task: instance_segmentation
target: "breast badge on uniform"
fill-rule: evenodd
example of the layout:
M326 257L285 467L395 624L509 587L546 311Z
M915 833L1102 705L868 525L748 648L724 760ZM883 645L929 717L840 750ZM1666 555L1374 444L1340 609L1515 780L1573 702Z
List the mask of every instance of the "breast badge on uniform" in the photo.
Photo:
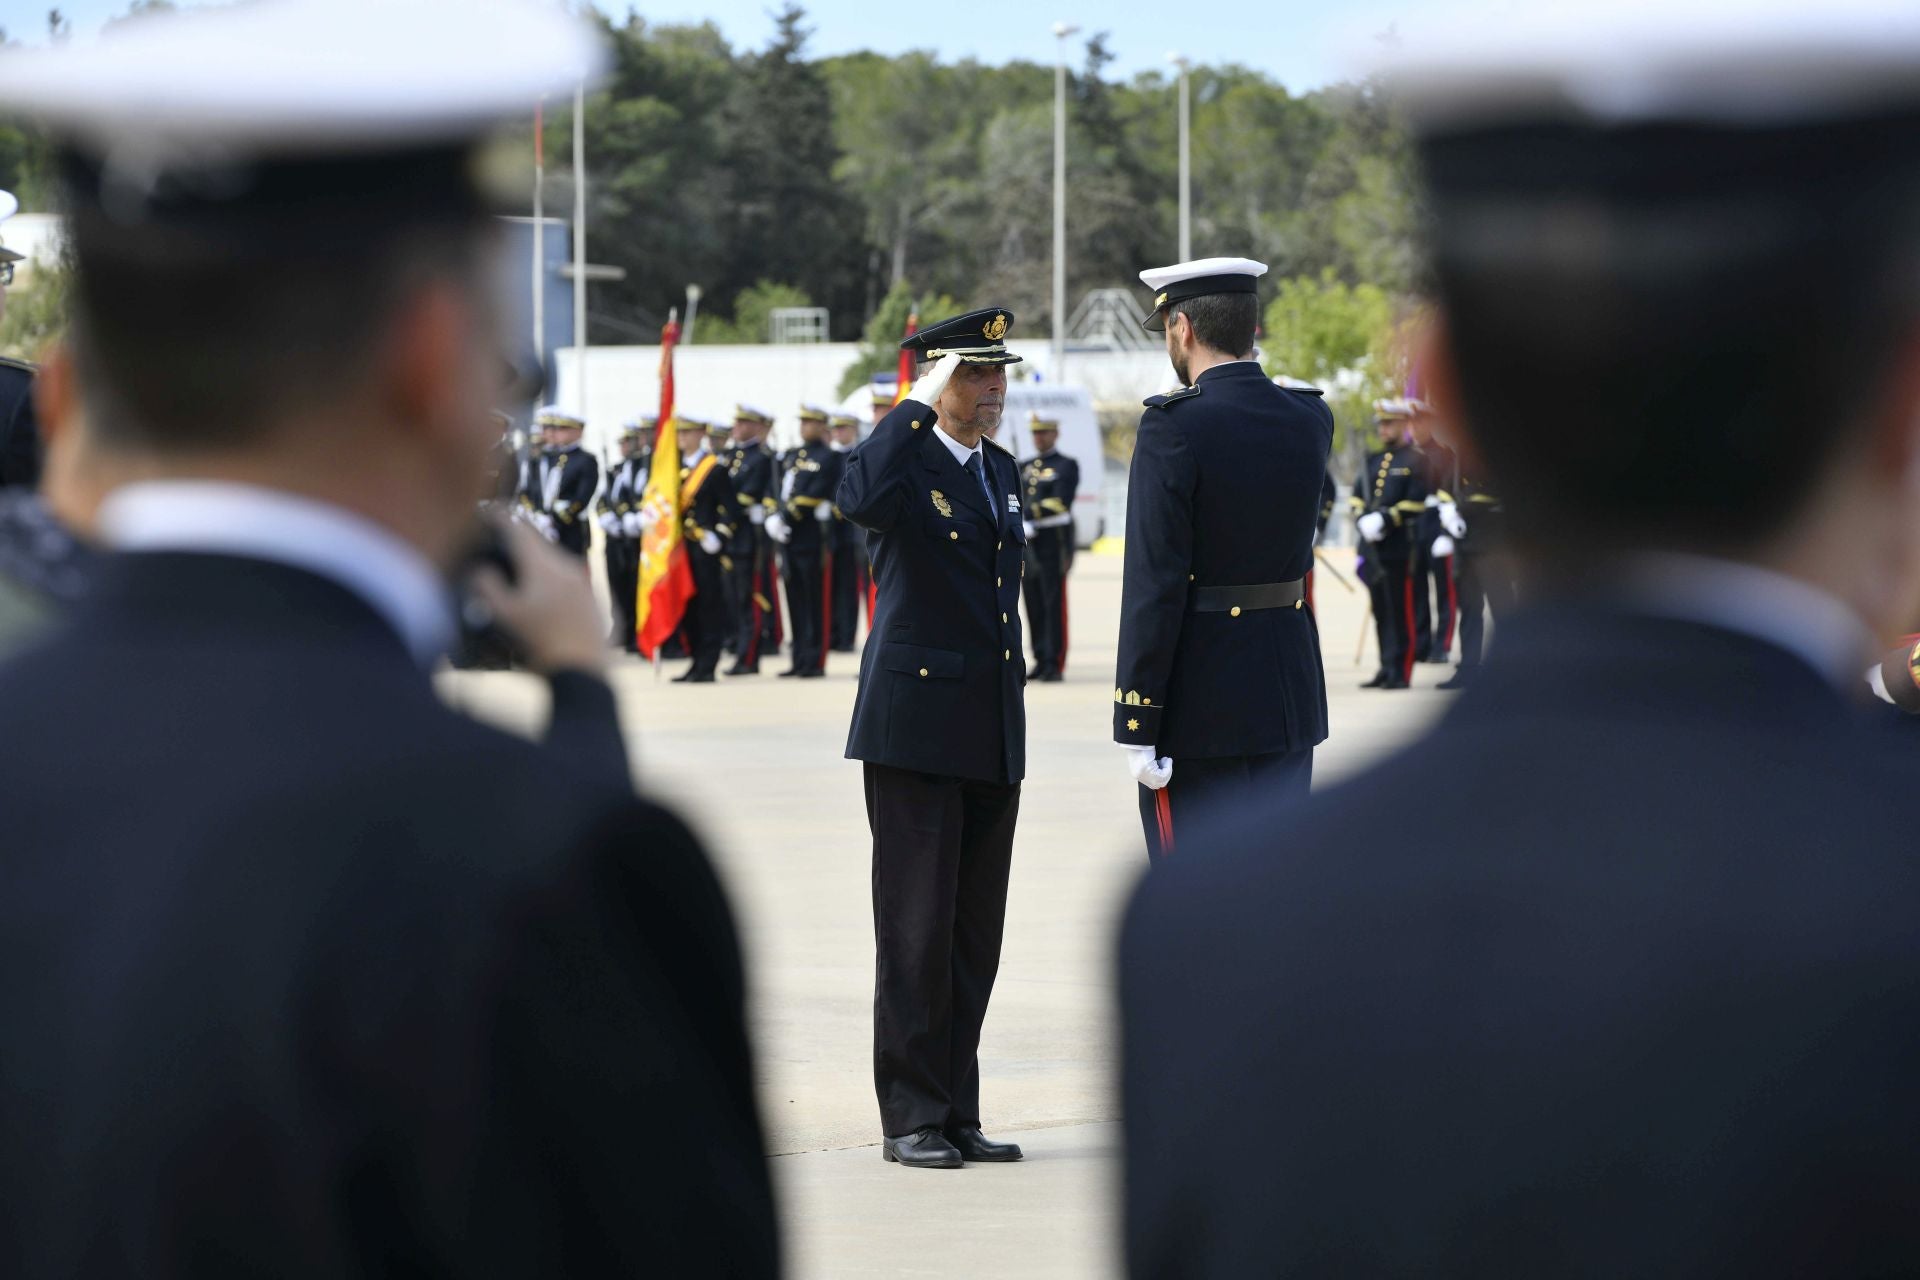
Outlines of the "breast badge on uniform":
M930 496L934 506L939 515L946 518L952 518L953 511L950 503L940 490L931 490Z

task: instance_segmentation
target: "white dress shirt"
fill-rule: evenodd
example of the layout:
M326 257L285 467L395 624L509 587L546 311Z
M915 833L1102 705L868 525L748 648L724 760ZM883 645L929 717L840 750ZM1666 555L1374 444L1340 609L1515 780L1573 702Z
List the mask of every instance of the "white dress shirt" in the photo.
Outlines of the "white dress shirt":
M372 521L345 509L277 490L236 483L193 479L133 483L110 494L99 511L99 526L105 543L119 550L135 552L176 551L234 556L278 563L313 573L346 588L373 608L398 634L418 662L428 666L447 651L457 631L449 586L428 559L415 548Z
M1871 631L1844 602L1799 579L1750 564L1680 553L1654 553L1633 557L1622 581L1630 607L1651 615L1701 623L1755 638L1790 652L1844 691L1853 692L1874 653Z

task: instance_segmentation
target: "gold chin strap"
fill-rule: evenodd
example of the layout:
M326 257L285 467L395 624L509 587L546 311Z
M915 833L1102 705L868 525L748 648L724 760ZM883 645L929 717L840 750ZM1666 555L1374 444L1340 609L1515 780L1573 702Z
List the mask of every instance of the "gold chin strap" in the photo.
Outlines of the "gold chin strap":
M964 359L992 355L1003 355L1008 353L1006 346L997 344L992 346L964 348L931 349L926 352L926 358L930 361L936 361L948 355L959 355Z

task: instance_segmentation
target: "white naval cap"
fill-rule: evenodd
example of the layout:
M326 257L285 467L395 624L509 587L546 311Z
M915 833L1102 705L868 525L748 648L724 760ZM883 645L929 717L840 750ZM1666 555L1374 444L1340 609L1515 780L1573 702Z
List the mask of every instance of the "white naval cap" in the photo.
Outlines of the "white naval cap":
M1610 126L1658 121L1720 126L1765 126L1853 118L1920 101L1920 6L1909 0L1573 0L1568 3L1461 10L1444 16L1430 12L1403 26L1393 51L1365 59L1384 80L1416 133L1433 134L1545 119Z
M1199 296L1229 293L1256 293L1256 280L1268 271L1267 265L1251 259L1235 257L1212 257L1169 266L1142 270L1138 277L1155 295L1152 310L1143 327L1156 332L1164 328L1166 308L1175 303Z
M583 417L569 409L556 405L550 404L537 409L534 419L534 424L544 428L555 428L584 429L585 422Z
M491 0L479 10L467 0L262 0L248 4L179 11L133 21L90 42L0 56L0 107L34 115L62 140L122 166L148 167L425 145L475 138L503 118L528 113L543 94L566 91L603 70L607 54L591 27L553 7L520 0Z
M0 190L0 223L3 223L18 211L19 205L18 198L6 190ZM24 256L15 251L6 249L3 240L0 240L0 263L23 261Z
M1398 420L1412 417L1415 413L1414 402L1400 397L1376 399L1371 407L1377 419L1386 420Z

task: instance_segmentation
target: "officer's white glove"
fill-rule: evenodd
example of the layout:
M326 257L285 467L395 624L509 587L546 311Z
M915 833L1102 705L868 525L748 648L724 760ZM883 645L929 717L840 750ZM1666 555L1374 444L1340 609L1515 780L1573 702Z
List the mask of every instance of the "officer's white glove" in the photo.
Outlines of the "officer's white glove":
M1385 535L1386 517L1382 512L1368 512L1357 519L1356 526L1359 533L1369 542L1377 542Z
M646 507L637 516L637 522L639 527L643 532L652 529L659 522L661 515L658 509L651 507Z
M1025 537L1028 541L1032 541L1035 537L1037 533L1037 529L1035 525L1032 521L1023 521L1023 532Z
M619 531L619 518L616 514L609 512L598 513L597 522L602 529L611 536Z
M1130 771L1136 782L1153 790L1164 788L1170 780L1174 761L1170 758L1156 758L1154 748L1146 746L1125 746Z
M763 506L757 504L749 506L745 511L750 524L757 526L763 525L767 521L768 512Z
M643 532L643 521L641 513L631 511L622 515L622 526L625 536L632 538L640 537Z
M553 518L545 513L535 513L532 518L535 528L549 541L557 541L557 529Z
M1456 539L1465 537L1467 530L1466 522L1459 512L1456 503L1442 503L1439 508L1440 520L1447 533Z
M907 398L930 406L935 405L953 373L962 361L957 352L943 357L920 376L911 389Z
M1456 549L1454 539L1444 534L1435 538L1432 547L1432 556L1436 559L1446 559L1451 557Z
M784 545L789 541L792 531L790 526L783 516L776 513L767 518L765 527L770 537L777 543Z
M700 546L705 552L711 555L719 554L723 545L718 535L711 530L701 535Z
M1866 681L1875 696L1886 703L1893 704L1893 699L1886 685L1883 667L1882 663L1876 663L1868 671Z
M831 504L823 502L815 508L815 519L822 524L826 524L834 520L834 511Z

